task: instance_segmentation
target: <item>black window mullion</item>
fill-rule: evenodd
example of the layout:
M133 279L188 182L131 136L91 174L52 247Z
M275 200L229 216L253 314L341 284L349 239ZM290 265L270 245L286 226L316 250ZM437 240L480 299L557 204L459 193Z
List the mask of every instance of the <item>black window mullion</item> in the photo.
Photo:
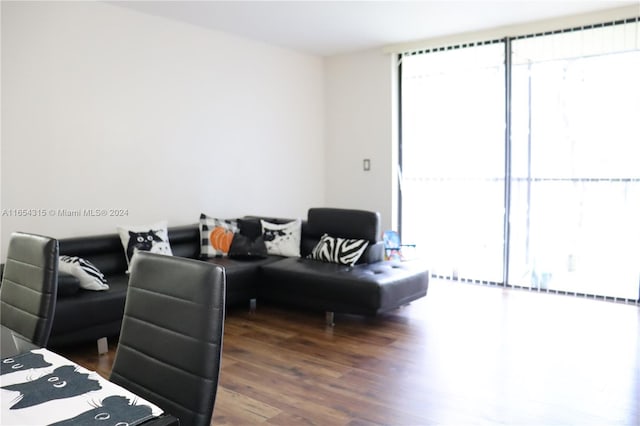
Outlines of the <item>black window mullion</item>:
M505 169L504 192L504 232L503 255L503 286L507 286L509 282L510 229L511 193L511 96L511 64L512 60L511 43L511 38L504 38L505 58L505 152Z
M402 53L398 57L398 100L398 154L397 187L398 193L397 197L398 209L397 211L398 215L398 221L397 225L398 229L398 233L402 242L402 187L401 183L402 173L402 158L403 153L402 148L403 148L402 141L402 67Z

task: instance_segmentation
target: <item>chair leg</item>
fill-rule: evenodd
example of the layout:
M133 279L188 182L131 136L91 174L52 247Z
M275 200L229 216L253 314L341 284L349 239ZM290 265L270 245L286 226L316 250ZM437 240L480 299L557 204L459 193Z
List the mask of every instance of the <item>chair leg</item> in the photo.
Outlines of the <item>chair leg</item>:
M254 314L256 310L257 303L257 299L255 298L251 298L249 302L249 312L250 314Z
M333 311L326 311L325 316L326 326L329 327L334 327L335 325L334 318L335 316Z

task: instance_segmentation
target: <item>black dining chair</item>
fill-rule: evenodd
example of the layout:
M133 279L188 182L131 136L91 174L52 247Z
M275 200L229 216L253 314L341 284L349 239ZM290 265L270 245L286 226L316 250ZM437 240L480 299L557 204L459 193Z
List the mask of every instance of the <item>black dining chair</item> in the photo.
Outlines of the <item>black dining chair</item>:
M59 251L58 240L49 237L19 232L15 232L11 236L7 252L7 256L0 287L0 324L21 337L39 347L46 347L50 334L54 318L57 293L58 273L58 259Z
M178 418L181 425L210 425L217 389L224 330L226 278L223 267L196 260L138 251L132 262L122 327L110 380L157 405L167 413Z

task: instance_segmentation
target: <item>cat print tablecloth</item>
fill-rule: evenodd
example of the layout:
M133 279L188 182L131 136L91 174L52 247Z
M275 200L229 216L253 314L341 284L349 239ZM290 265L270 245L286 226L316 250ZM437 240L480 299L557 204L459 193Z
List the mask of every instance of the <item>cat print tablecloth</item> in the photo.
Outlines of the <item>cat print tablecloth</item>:
M161 409L121 387L106 380L95 372L86 369L59 355L45 349L39 349L12 357L0 360L0 397L1 403L0 424L4 426L13 425L94 425L98 424L123 425L136 425L162 414Z

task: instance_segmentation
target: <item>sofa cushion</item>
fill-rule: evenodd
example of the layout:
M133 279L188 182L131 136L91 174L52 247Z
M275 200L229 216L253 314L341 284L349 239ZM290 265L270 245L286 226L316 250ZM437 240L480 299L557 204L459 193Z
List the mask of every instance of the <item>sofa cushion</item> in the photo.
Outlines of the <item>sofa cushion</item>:
M90 261L108 277L113 274L119 274L124 273L127 269L127 263L125 257L121 240L118 234L113 234L88 236L59 239L60 253L62 255L78 256Z
M366 264L351 266L322 262L301 258L289 258L262 266L263 277L260 296L266 300L310 309L368 315L373 315L393 309L425 295L427 291L429 277L427 268L419 262L400 262L384 261L373 264Z
M200 256L200 235L199 226L195 224L173 227L168 229L169 239L174 256L187 257L187 258L198 259Z
M325 233L331 235L355 239L365 239L371 242L375 242L381 239L380 220L380 213L367 211L350 209L326 208L311 208L308 212L308 226L307 235L315 237L319 239Z
M352 266L358 261L366 249L369 243L367 240L357 239L347 239L338 237L334 237L324 234L316 246L312 251L308 258L315 260Z

